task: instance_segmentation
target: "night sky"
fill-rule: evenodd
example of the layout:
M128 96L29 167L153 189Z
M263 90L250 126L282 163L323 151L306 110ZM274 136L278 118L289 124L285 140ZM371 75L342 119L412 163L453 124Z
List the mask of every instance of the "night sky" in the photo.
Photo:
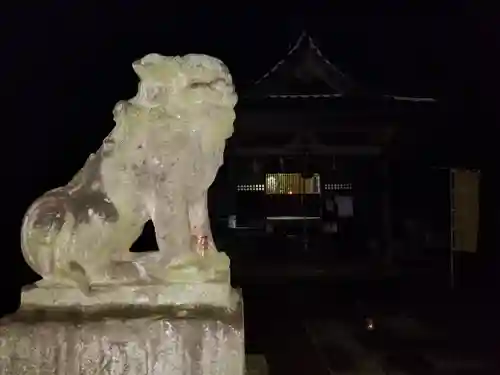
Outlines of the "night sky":
M46 190L66 183L113 126L111 110L117 101L131 97L135 94L137 81L131 67L133 61L150 52L165 54L206 53L220 58L229 66L240 93L282 58L304 29L317 41L324 54L359 85L373 92L412 96L430 96L441 98L447 105L457 126L466 129L465 124L483 128L492 127L491 113L492 89L495 85L498 41L491 12L462 2L430 8L404 6L397 2L377 2L377 7L349 1L350 6L324 5L309 2L286 9L285 2L250 7L208 6L199 9L194 3L178 9L163 4L175 2L113 1L100 2L76 1L49 1L34 5L23 5L2 9L3 52L2 67L6 108L11 120L4 119L4 153L6 192L4 235L2 276L10 285L2 285L3 293L17 293L17 288L26 281L19 245L20 220L29 203Z

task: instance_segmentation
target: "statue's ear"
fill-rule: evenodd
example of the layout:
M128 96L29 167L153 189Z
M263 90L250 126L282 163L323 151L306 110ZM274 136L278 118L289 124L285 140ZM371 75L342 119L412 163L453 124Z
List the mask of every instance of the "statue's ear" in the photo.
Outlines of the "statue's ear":
M148 54L142 58L133 62L132 66L134 70L141 80L149 80L154 79L153 74L152 74L162 62L163 64L165 59L163 56L156 54Z

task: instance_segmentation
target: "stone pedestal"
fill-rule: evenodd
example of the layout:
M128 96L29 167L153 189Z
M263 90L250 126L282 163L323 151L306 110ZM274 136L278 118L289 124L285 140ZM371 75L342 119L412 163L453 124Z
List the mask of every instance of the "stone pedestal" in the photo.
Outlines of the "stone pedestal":
M78 289L65 286L33 287L24 288L21 295L21 306L25 309L44 309L63 308L85 310L116 308L131 306L153 307L178 306L209 306L231 310L235 308L240 297L232 288L229 282L208 282L206 283L173 283L166 285L127 285L97 288L89 295L85 295Z
M11 375L35 374L40 375L88 375L92 374L165 375L243 375L245 364L242 302L238 295L233 294L231 308L208 306L189 307L185 305L149 304L136 304L123 305L110 303L91 306L65 304L61 306L39 306L35 303L26 304L16 313L0 321L0 374ZM37 291L44 294L48 291Z

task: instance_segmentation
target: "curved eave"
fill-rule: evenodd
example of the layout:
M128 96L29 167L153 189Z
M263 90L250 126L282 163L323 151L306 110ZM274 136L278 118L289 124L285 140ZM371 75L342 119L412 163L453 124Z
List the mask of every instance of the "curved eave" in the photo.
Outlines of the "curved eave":
M273 99L315 99L326 98L332 99L346 97L346 95L342 94L313 94L307 95L297 94L293 94L277 95L271 94L266 96L266 98ZM414 102L436 102L437 99L430 97L412 97L406 96L386 95L382 95L380 98L388 99L397 101Z
M260 84L264 81L268 79L277 69L286 62L290 55L292 55L299 47L302 43L305 37L306 37L306 33L302 31L302 33L299 37L296 42L292 47L281 60L280 60L258 79L253 82L253 86L256 86Z
M238 104L238 108L242 109L257 110L289 109L294 111L307 110L313 110L317 109L335 111L344 109L349 110L363 111L373 109L379 111L403 108L413 109L414 108L429 107L434 108L440 103L437 99L429 97L407 97L387 95L381 96L357 96L337 94L325 95L281 95L264 97L242 97Z

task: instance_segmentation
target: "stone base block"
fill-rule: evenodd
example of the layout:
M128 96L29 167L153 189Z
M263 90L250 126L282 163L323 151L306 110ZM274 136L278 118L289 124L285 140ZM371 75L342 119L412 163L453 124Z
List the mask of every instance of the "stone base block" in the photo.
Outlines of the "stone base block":
M16 313L0 321L0 374L9 375L95 375L99 374L108 375L243 375L245 366L243 315L241 301L234 310L217 308L145 307L132 306L113 309L107 308L96 309L91 312L67 308L37 310L23 308Z
M112 306L126 306L130 305L148 307L173 306L192 306L197 305L212 306L220 308L232 309L238 299L229 283L174 283L166 285L126 285L97 288L89 295L84 295L79 289L65 286L54 286L46 287L30 286L23 289L21 296L21 306L30 309L36 308L51 309L55 307L60 308L83 308L99 309Z

